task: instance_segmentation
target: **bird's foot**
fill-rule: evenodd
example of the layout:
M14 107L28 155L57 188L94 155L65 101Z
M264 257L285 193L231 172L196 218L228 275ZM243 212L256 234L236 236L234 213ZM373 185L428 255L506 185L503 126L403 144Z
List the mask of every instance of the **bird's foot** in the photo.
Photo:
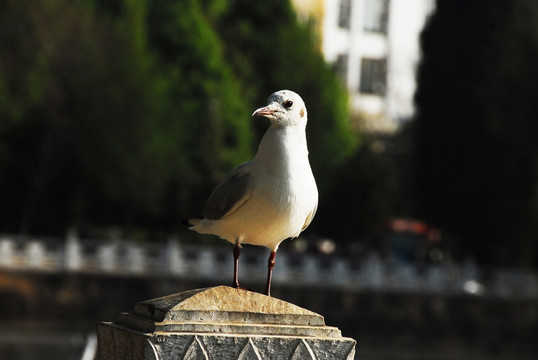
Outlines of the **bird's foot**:
M238 284L232 284L232 287L238 289L254 292L257 292L254 289L243 287Z

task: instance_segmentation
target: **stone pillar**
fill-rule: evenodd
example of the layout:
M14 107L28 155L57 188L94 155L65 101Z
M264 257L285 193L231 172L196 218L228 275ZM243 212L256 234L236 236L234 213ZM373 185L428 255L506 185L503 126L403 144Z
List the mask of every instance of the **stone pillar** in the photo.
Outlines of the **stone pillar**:
M133 312L121 314L115 323L100 323L98 327L98 360L152 360L201 359L205 360L222 359L353 359L355 351L355 340L341 336L341 331L334 327L326 326L322 316L287 302L250 291L223 286L193 290L146 301L136 304Z

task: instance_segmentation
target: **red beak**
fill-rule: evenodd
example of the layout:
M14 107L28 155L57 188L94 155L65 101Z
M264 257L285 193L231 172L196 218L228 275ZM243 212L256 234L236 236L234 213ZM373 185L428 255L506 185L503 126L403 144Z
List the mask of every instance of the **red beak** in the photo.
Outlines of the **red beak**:
M273 115L274 110L272 109L268 106L257 109L252 115L252 117L259 116L269 116Z

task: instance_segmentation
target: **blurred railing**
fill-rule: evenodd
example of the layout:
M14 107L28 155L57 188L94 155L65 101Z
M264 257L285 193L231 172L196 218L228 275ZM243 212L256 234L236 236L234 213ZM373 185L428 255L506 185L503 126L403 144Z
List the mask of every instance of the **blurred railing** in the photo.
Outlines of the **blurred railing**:
M538 274L529 271L495 268L480 268L471 262L460 264L440 264L420 265L381 260L375 253L361 260L315 254L287 252L281 249L277 255L277 264L273 275L276 283L298 286L314 286L324 288L335 288L351 291L367 290L451 294L471 294L477 296L491 296L511 298L538 298ZM72 234L65 239L24 239L0 235L0 270L45 272L54 273L64 272L145 277L173 277L228 282L232 276L232 261L231 248L215 248L183 244L176 240L171 240L164 244L152 244L127 241L82 240ZM268 254L263 248L250 247L241 254L240 279L245 282L265 280Z

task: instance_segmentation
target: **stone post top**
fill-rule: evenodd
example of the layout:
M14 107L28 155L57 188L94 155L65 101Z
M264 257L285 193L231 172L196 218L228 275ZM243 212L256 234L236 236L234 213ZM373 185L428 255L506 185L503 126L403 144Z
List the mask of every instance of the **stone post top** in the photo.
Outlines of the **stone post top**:
M158 321L169 320L175 315L182 312L213 312L255 314L260 316L267 315L281 315L280 323L285 323L286 315L309 317L317 325L324 325L324 321L322 316L313 312L279 299L243 289L238 289L227 286L216 286L218 287L205 288L186 291L179 293L138 303L135 307L135 312L140 315L145 316Z
M354 339L342 337L339 328L326 326L322 316L285 301L250 291L224 286L206 288L192 290L141 302L136 304L133 312L123 313L115 323L101 323L98 328L98 360L205 360L228 359L240 360L285 359L295 360L302 359L353 360L356 343Z
M282 335L295 336L341 337L341 333L337 328L326 326L323 316L282 300L251 291L224 286L212 287L186 291L179 293L137 303L133 312L121 314L118 323L143 332L168 332L210 333L214 332L234 334Z

